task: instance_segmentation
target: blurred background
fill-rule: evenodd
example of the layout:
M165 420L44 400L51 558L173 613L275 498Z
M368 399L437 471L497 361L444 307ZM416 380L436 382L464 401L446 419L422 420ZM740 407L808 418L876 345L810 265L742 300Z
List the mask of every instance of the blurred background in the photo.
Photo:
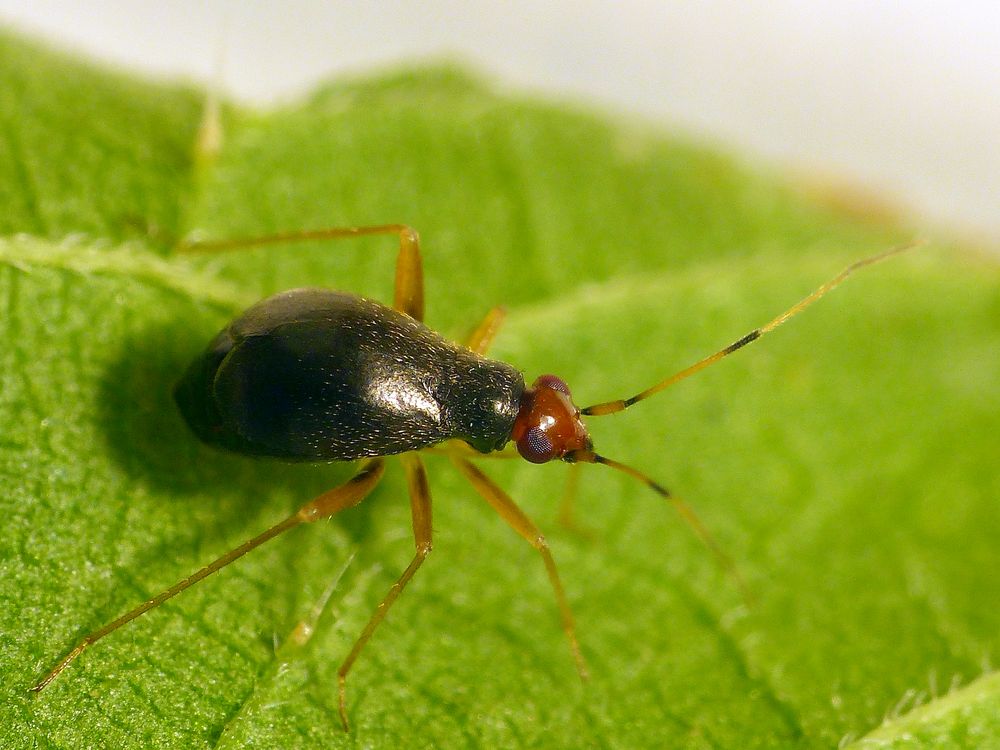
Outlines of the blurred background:
M305 94L319 79L415 59L444 58L463 60L508 86L588 102L610 111L634 115L792 171L824 190L842 187L863 202L869 194L901 210L916 227L946 229L967 240L1000 250L1000 4L984 0L950 3L916 0L906 3L841 0L835 3L727 0L697 3L609 0L475 2L427 0L418 3L310 0L278 4L260 0L196 3L189 0L32 0L0 0L0 23L137 71L213 83L240 101L264 106Z

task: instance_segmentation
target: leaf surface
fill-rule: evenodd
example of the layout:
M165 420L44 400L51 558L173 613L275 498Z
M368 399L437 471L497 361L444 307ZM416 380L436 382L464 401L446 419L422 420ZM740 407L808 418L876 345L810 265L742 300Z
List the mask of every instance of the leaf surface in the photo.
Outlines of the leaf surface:
M584 403L628 396L760 325L854 260L906 239L897 229L867 225L803 200L777 179L698 146L575 108L504 94L452 67L431 67L330 84L307 100L270 112L228 111L225 146L214 168L199 173L190 150L201 114L197 94L104 71L5 37L2 95L7 151L0 153L5 238L0 239L0 475L3 479L0 549L0 747L566 747L813 748L874 732L883 720L981 676L1000 640L996 544L1000 531L997 425L1000 411L1000 290L996 263L937 245L866 271L760 343L623 415L591 420L598 450L649 473L692 503L748 580L757 600L749 609L676 515L640 485L600 467L586 467L576 507L593 540L555 523L566 468L497 461L482 464L547 532L573 607L593 680L582 686L575 674L541 562L437 456L426 457L435 503L435 551L364 652L347 685L354 732L343 736L336 713L336 670L373 608L413 554L405 487L396 465L370 500L342 518L291 532L91 648L37 698L25 690L80 637L259 531L350 474L346 466L292 466L225 455L199 445L177 415L169 390L190 359L242 306L279 289L315 283L390 299L394 247L386 238L198 256L166 253L188 231L223 238L343 224L406 222L420 229L426 262L429 325L461 339L493 304L506 304L510 315L492 353L534 375L556 371ZM965 747L968 736L1000 742L989 691L951 694L941 747ZM304 644L289 638L303 619L315 626ZM335 580L326 608L310 615Z

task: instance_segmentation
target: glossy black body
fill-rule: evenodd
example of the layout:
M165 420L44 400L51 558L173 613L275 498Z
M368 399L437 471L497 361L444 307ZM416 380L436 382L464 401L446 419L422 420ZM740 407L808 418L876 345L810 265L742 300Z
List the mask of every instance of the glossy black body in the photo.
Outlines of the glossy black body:
M454 437L465 440L482 453L499 449L508 442L525 385L521 373L507 364L484 358L447 340L410 317L374 301L332 290L305 288L281 293L255 304L219 333L175 388L175 398L188 424L203 441L242 453L294 460L348 460L420 449Z

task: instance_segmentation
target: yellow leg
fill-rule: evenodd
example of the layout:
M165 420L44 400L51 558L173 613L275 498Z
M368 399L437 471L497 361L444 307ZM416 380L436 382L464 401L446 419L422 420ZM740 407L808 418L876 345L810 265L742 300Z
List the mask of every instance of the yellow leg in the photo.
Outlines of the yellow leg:
M316 230L304 230L257 237L218 241L182 243L178 249L186 251L219 251L293 242L316 241L384 234L394 234L399 237L400 243L396 266L394 300L393 307L422 322L424 315L424 292L422 263L417 232L409 226L400 224L357 227L341 227Z
M469 350L481 355L485 355L498 332L506 316L506 308L498 306L491 309L472 334L466 345Z
M32 688L32 692L40 692L76 658L96 642L150 610L156 607L268 541L296 526L325 518L355 505L371 492L382 476L385 462L381 459L371 461L348 482L321 495L300 508L297 512L259 535L230 551L213 562L125 614L88 635Z
M540 531L506 493L476 467L454 453L451 457L454 464L480 494L514 530L535 547L541 555L558 603L563 627L568 639L581 679L586 680L588 676L586 665L582 655L576 635L573 617L547 541Z
M346 658L338 670L339 709L344 731L350 731L346 709L346 678L362 650L391 607L432 549L432 514L431 499L424 466L416 453L405 453L400 456L406 473L411 503L412 521L416 550L414 558L379 604Z

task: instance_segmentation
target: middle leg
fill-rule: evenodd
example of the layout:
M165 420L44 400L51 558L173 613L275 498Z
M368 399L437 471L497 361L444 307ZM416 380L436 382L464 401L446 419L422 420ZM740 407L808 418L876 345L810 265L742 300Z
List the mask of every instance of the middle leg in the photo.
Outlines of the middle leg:
M424 293L422 260L417 232L411 226L399 224L347 227L337 227L315 230L303 230L241 239L183 242L177 246L180 251L211 252L296 242L319 241L375 235L396 234L399 238L399 253L397 257L394 287L394 308L409 315L419 321L424 319Z
M379 604L338 671L339 712L345 732L349 730L346 708L346 678L357 658L386 614L432 549L432 516L431 499L425 470L418 454L410 452L400 455L405 470L411 502L412 521L416 551L414 558Z

